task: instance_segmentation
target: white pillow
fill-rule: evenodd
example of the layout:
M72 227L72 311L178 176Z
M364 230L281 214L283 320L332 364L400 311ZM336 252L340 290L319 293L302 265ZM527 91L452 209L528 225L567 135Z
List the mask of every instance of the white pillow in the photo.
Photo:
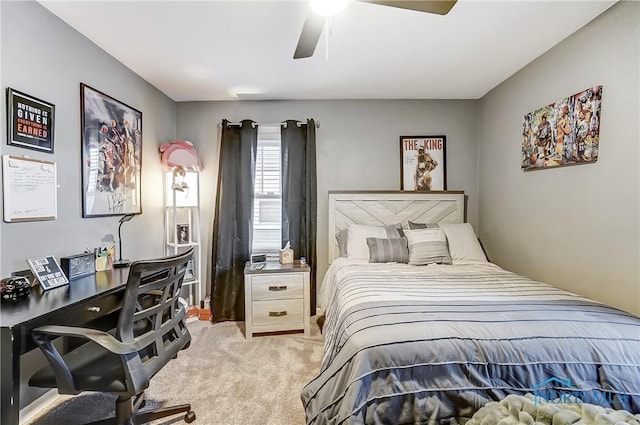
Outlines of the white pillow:
M454 264L481 262L487 262L487 259L479 242L473 228L470 223L449 223L445 224L441 223L439 226L444 232L447 238L451 257Z
M422 229L410 230L404 231L408 241L409 257L409 265L426 265L434 263L441 264L451 264L452 262L447 246L447 240L443 230L436 228L426 228Z
M367 244L367 237L378 238L387 238L388 234L386 228L383 226L372 226L353 224L349 224L348 230L347 247L347 257L350 259L369 259L369 248Z

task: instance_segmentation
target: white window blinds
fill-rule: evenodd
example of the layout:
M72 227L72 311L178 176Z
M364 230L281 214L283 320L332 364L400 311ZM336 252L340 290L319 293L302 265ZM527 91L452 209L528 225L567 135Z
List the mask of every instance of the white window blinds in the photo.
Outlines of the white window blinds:
M281 137L280 126L258 126L258 135L255 176L254 185L253 240L252 253L275 253L279 251L281 243L281 162L280 141Z

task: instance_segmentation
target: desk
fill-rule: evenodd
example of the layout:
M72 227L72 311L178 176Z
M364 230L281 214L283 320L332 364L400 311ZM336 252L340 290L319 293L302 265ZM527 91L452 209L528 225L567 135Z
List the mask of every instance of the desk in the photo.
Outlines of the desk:
M0 308L0 364L1 387L0 420L1 425L18 425L20 405L20 356L36 347L30 336L31 330L46 324L73 326L81 326L90 323L101 328L109 329L115 326L113 319L121 305L129 268L103 271L71 281L70 284L43 292L39 286L33 288L30 297L15 303L3 302Z

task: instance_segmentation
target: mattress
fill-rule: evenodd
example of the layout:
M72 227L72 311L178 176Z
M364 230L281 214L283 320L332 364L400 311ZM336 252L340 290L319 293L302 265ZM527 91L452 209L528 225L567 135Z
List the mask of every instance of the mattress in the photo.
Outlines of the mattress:
M415 266L400 264L373 264L341 258L333 262L325 277L318 299L326 313L324 354L319 375L304 387L301 394L308 424L342 424L463 423L487 402L500 400L510 394L533 394L546 400L567 391L577 394L585 401L638 414L640 407L640 318L578 295L511 273L491 263Z

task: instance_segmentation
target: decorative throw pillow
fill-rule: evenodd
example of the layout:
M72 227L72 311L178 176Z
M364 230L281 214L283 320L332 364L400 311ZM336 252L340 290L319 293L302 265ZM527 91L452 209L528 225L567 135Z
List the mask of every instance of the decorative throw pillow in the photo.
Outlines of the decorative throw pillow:
M409 221L408 220L408 225L410 230L422 229L427 228L437 228L440 226L436 223L416 223Z
M339 254L340 257L347 257L347 253L348 233L348 229L343 229L336 235L336 239L338 244Z
M369 237L366 239L369 250L369 263L384 263L388 262L407 263L409 262L409 253L406 237L396 238L375 238Z
M409 257L409 264L416 265L424 265L434 263L447 264L451 264L452 262L447 246L447 240L443 231L438 228L424 228L426 229L410 230L405 232L408 241Z
M347 246L347 257L350 259L369 259L369 249L367 243L366 238L370 237L379 238L397 238L401 237L397 227L393 226L373 226L350 224L348 229Z
M451 223L439 225L446 235L452 260L455 263L468 263L487 262L487 259L474 231L470 223Z

